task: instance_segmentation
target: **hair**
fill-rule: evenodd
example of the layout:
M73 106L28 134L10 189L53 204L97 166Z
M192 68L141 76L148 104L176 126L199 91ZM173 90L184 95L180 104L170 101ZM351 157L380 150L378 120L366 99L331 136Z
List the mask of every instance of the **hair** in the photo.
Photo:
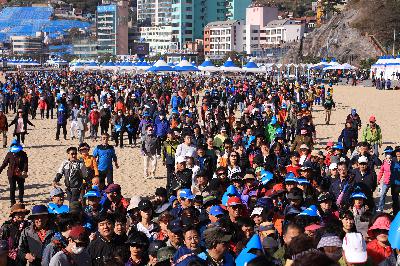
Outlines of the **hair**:
M173 220L173 216L167 211L166 211L162 213L161 213L158 219L159 223L161 220L161 222L168 223L172 220Z
M295 229L300 230L298 231L302 233L304 232L304 228L294 223L290 223L288 224L285 226L284 226L282 230L283 230L283 235L287 235L286 234L289 229Z
M55 223L58 231L60 232L64 232L69 230L72 226L76 224L78 222L68 213L62 213L56 217Z
M75 147L68 147L66 151L68 153L70 153L72 151L77 152L77 148Z
M318 265L331 266L336 265L340 265L334 261L326 255L324 253L316 251L311 251L295 259L292 265L295 266L301 266Z
M345 210L341 212L340 213L339 218L342 219L346 218L351 219L355 220L354 219L354 214L349 210Z
M239 228L242 228L244 226L250 227L254 227L255 226L254 222L251 218L247 217L239 217L237 220L237 224Z
M113 224L115 223L115 219L113 214L108 213L104 213L102 214L101 214L97 217L96 222L97 224L101 222L108 221L109 221Z
M289 257L292 257L297 255L305 251L306 251L310 250L314 248L314 244L313 240L304 234L300 234L292 239L289 245L287 250Z
M105 132L101 134L101 136L109 138L111 136L106 132Z
M126 224L127 222L127 217L125 215L121 214L116 214L114 220L116 222L123 223L121 224Z
M190 226L183 227L183 231L182 235L184 236L187 232L192 231L196 231L200 236L200 233L198 229L193 225L188 225Z
M258 256L255 258L249 261L246 265L249 266L271 266L276 265L273 260L270 256L262 255L263 256Z

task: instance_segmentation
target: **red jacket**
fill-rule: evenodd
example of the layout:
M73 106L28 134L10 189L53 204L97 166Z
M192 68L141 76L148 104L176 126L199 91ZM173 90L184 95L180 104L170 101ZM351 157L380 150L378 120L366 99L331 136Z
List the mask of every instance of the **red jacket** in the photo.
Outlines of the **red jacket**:
M377 240L375 239L374 239L367 244L367 251L368 257L372 259L374 265L378 265L384 260L390 256L392 252L392 250L390 246L383 247L380 245L379 245Z
M100 116L100 112L98 111L92 110L89 115L89 119L91 124L93 125L97 125L99 124Z

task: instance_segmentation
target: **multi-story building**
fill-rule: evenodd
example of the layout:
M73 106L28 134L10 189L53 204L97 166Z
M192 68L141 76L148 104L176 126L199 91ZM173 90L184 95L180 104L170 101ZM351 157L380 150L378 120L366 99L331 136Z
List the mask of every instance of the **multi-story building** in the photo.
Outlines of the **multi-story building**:
M167 25L171 23L171 18L172 4L173 0L137 0L137 20L139 25L147 26L162 25Z
M150 53L166 53L175 46L171 41L172 31L172 25L166 25L164 26L141 27L140 26L139 31L141 41L149 43L149 47Z
M226 53L231 51L242 52L246 49L243 40L243 32L245 27L244 20L229 20L227 21L220 21L212 22L207 24L204 30L204 55L209 57L213 59L218 59L223 57Z
M304 36L305 24L301 23L291 20L286 19L284 20L276 20L269 22L265 28L266 45L277 45L287 43L300 41L303 36Z
M252 1L253 0L226 0L226 19L231 20L245 20L246 18L246 8L247 8L251 5Z
M128 1L124 0L121 0L116 3L109 5L98 6L97 9L96 32L98 44L98 54L107 53L113 55L124 55L128 54Z
M45 53L44 34L43 32L39 32L34 36L13 36L11 37L11 41L12 53L18 55L40 55Z
M268 23L278 18L278 9L274 7L259 6L255 5L246 9L246 23L245 36L246 50L247 54L253 54L258 52L265 48L266 44L265 27Z
M86 39L81 39L83 40L78 40L73 42L73 54L78 57L81 58L97 58L98 53L97 52L98 46L97 42L92 40Z

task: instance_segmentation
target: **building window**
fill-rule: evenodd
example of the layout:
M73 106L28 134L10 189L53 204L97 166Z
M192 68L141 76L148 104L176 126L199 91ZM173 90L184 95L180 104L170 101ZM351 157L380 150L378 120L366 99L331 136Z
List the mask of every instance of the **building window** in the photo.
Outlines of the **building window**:
M192 15L186 15L186 19L192 19Z

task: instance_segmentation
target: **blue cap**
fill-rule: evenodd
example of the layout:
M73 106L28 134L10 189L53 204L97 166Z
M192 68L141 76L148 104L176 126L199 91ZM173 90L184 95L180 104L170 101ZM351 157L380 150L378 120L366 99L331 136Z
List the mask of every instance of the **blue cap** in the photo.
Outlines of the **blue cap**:
M286 109L287 108L287 104L286 103L282 103L281 107L282 109Z
M223 209L218 205L213 205L215 206L211 206L209 213L210 215L214 216L223 215L224 213Z
M298 183L298 179L294 177L296 176L292 175L294 176L287 174L285 179L284 182L286 183L291 182Z
M177 199L177 197L175 196L170 196L169 200L169 204L172 205L174 201L178 200Z
M310 216L313 217L317 217L319 216L317 208L315 205L312 205L310 206L299 214L300 215Z
M299 184L300 185L307 185L312 184L306 179L297 179L297 181Z
M265 185L270 181L273 179L273 173L270 172L265 170L262 170L261 173L261 182L264 186Z
M352 193L350 198L352 199L355 198L360 198L367 199L366 195L362 192L355 192L353 193Z
M339 142L333 146L332 149L343 150L344 148L343 149L343 144L340 142Z
M238 196L239 194L235 186L233 185L229 185L227 189L226 190L227 195L230 196Z
M277 128L275 132L277 134L275 135L283 134L283 130L280 126L279 128Z
M301 104L301 108L304 109L308 107L306 103L302 103L304 104Z
M15 153L19 152L23 150L23 147L21 145L17 144L12 146L11 145L10 152Z
M190 189L182 189L181 191L180 189L179 197L182 198L193 200L195 197L192 193Z
M384 150L384 153L391 153L395 150L390 146L387 146Z
M271 119L271 120L270 124L275 125L277 123L277 119L276 116L273 116Z
M83 196L86 198L90 197L94 197L101 198L101 195L99 191L94 189L95 190L90 190Z

